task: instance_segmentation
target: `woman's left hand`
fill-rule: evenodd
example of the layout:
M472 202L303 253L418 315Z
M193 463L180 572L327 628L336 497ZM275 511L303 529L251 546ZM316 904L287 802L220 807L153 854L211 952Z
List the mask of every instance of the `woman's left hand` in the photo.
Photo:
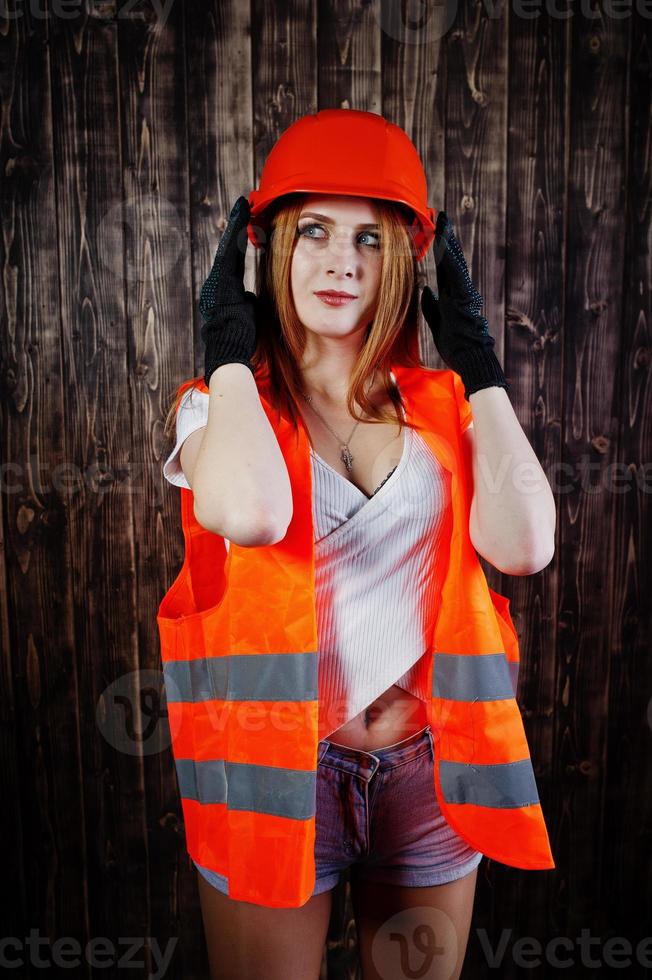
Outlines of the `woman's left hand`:
M421 308L432 333L438 352L447 365L459 375L464 383L466 400L474 392L491 386L510 387L493 350L495 340L489 333L487 319L480 315L484 300L473 284L462 249L454 233L452 224L446 212L439 211L436 224L434 248L439 294L437 299L429 286L425 286L421 298Z

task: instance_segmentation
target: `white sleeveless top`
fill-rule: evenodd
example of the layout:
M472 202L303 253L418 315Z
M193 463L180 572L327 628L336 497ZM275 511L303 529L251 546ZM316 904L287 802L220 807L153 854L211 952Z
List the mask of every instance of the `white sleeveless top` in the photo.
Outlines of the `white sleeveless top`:
M324 738L355 716L394 684L426 701L431 693L418 687L416 664L429 651L441 582L435 578L435 559L444 534L450 534L451 502L450 473L443 467L419 433L405 427L403 452L399 464L388 474L370 498L310 448L313 489L312 503L315 550L315 601L317 617L320 715L319 738ZM179 455L184 441L193 431L207 424L209 395L191 388L182 398L177 416L177 443L164 465L163 474L174 485L190 488L180 466Z

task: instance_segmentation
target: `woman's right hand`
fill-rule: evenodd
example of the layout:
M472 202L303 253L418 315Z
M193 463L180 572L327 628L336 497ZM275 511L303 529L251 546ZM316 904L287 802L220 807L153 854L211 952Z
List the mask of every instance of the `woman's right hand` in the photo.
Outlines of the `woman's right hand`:
M240 196L232 208L227 226L220 241L209 276L204 283L200 294L199 311L205 322L200 331L205 345L205 384L209 385L210 377L216 368L227 363L244 363L254 372L250 362L257 344L257 332L256 321L257 299L256 294L244 289L244 272L247 237L242 234L250 219L250 207L246 197Z

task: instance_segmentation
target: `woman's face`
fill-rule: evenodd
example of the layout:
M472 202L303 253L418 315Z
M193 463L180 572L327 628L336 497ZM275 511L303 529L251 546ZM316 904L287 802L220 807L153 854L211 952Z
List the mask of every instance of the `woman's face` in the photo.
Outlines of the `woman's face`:
M377 212L369 198L314 194L306 198L299 216L297 231L298 236L291 264L291 291L297 314L306 329L324 337L339 338L365 329L376 313L381 272L380 231ZM323 291L346 292L355 297L338 305L330 304L317 294Z

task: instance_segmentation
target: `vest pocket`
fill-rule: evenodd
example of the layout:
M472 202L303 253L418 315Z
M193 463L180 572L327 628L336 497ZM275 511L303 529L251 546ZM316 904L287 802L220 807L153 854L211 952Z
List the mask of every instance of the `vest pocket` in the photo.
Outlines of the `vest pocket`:
M231 549L227 550L223 538L208 531L191 533L187 541L185 559L179 574L166 594L159 608L159 618L169 621L187 620L195 617L206 618L220 606L225 596L231 559Z

